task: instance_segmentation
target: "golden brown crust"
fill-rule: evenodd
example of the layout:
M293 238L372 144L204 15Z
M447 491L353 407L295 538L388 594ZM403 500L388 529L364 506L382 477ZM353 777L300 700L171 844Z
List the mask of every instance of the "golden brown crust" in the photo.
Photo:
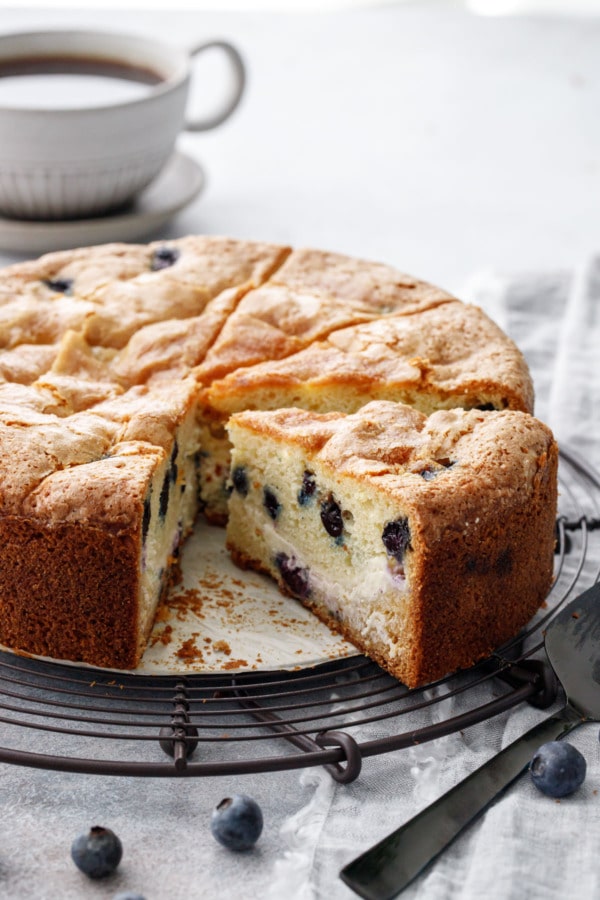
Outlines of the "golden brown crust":
M51 368L58 351L58 344L20 344L16 348L7 350L0 350L0 381L12 382L22 384L29 384Z
M121 349L139 328L153 322L200 315L209 302L224 292L235 289L241 294L259 285L281 265L290 250L286 247L218 237L193 236L165 242L156 242L146 245L112 244L48 254L35 261L14 265L4 270L0 282L0 347L10 349L22 343L55 344L69 327L81 331L89 343ZM172 252L174 263L162 266L156 259L156 253Z
M233 291L236 300L245 292L261 284L281 263L289 249L271 245L210 237L192 237L169 242L168 247L177 251L179 256L174 264L157 271L146 268L136 277L111 281L95 289L89 297L94 306L93 314L85 320L84 335L89 343L122 349L139 328L159 321L191 318L201 314L210 302L224 293ZM157 244L149 246L152 251L160 249Z
M533 406L533 388L525 361L513 342L477 307L452 302L408 316L395 316L335 331L328 337L285 359L238 370L212 384L204 393L204 402L215 410L228 413L247 408L274 408L297 405L324 412L340 403L340 392L349 399L346 411L352 411L374 398L431 404L433 408L445 405L475 406L491 401L499 408L508 407L532 412Z
M96 505L90 511L90 518L103 522L116 502L122 507L120 515L137 516L138 502L136 485L145 485L149 474L170 448L177 428L191 409L194 399L194 386L190 381L137 387L116 396L104 397L89 410L75 411L64 397L42 385L0 385L0 498L3 515L33 514L32 502L42 487L53 499L43 507L47 516L62 519L72 516L85 522L84 511L89 508L82 497L86 491L98 497ZM111 495L110 484L118 485L124 477L123 489ZM34 515L42 515L40 505ZM80 485L82 494L74 493Z
M395 315L408 315L455 300L447 292L398 271L390 266L311 249L294 250L285 262L263 286L247 294L230 317L197 373L199 380L208 383L235 369L268 360L284 358L343 327Z
M197 367L216 338L241 295L241 291L236 289L224 292L208 303L200 315L187 318L162 321L143 326L133 334L125 346L110 363L111 371L120 383L127 385L146 383L152 379L184 377Z

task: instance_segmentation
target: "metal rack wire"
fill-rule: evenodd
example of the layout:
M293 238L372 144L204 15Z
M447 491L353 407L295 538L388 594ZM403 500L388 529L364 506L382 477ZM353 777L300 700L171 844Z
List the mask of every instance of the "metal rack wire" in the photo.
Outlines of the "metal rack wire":
M600 577L600 477L571 451L561 454L555 583L545 606L524 633L474 668L418 690L409 690L364 657L358 656L295 672L170 676L118 676L75 666L46 662L0 652L0 762L56 770L96 774L163 777L220 775L271 771L323 765L338 782L350 782L359 775L363 759L434 739L487 719L526 701L545 708L556 699L557 684L543 653L543 628L559 608Z

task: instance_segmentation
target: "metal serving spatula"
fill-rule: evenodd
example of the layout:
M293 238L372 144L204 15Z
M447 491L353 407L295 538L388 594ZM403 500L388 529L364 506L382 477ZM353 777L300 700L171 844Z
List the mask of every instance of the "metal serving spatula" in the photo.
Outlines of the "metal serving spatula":
M584 721L600 721L600 581L575 599L553 619L545 634L545 648L550 662L568 697L565 707L551 717L536 725L419 814L346 866L340 873L342 880L360 896L369 900L390 900L412 881L452 840L506 788L515 780L528 765L537 748L543 743L561 738Z

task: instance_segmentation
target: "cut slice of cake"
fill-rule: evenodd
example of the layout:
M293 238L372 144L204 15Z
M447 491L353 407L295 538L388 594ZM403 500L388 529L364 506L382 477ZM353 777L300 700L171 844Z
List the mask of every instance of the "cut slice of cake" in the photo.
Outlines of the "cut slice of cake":
M457 406L464 408L482 407L511 408L532 412L534 399L530 374L522 354L511 339L477 306L454 302L405 316L395 316L333 331L326 340L315 342L303 350L288 357L237 370L212 384L203 394L204 401L216 413L228 414L246 409L274 409L292 405L321 412L334 411L354 412L371 399L385 399L407 403L425 412Z
M516 411L442 410L428 416L401 404L375 400L353 415L319 414L297 409L237 413L227 427L233 446L227 544L237 564L269 573L285 592L297 598L409 687L425 684L483 658L521 629L543 602L552 583L557 484L557 447L548 428L530 415Z
M238 368L291 355L340 328L394 315L408 315L446 303L458 301L445 291L381 263L356 259L344 255L312 249L293 250L285 261L262 286L245 294L195 374L205 384Z
M269 278L285 260L290 251L286 246L211 236L191 236L166 242L154 242L146 245L116 243L47 254L37 259L5 268L0 279L0 349L11 349L21 344L50 345L59 340L67 329L79 329L90 344L121 349L141 326L172 319L184 319L199 315L210 301L232 291L237 299Z
M289 252L289 248L271 244L208 236L192 236L160 244L154 243L144 248L143 267L135 277L112 279L94 289L86 298L94 304L94 313L85 320L84 334L89 343L122 349L139 328L152 323L168 320L192 318L202 313L209 302L224 294L233 294L238 300L248 291L260 285L283 263Z
M508 408L532 412L534 399L532 383L525 360L516 346L480 308L456 301L447 303L409 315L395 316L341 329L288 358L239 369L216 381L201 396L203 406L201 488L208 515L213 521L225 522L227 497L225 489L230 448L225 428L228 415L247 409L273 409L296 407L321 412L337 411L351 413L375 398L403 402L428 413L441 408Z
M0 642L17 650L58 659L68 659L116 669L135 667L143 653L159 600L167 587L180 542L191 529L197 512L197 473L198 435L194 405L195 387L191 381L138 387L116 393L107 384L105 400L98 399L103 383L95 383L95 404L82 410L78 398L89 396L90 382L84 379L78 394L74 375L25 386L0 385L0 494L2 505L0 523L3 563L0 573Z

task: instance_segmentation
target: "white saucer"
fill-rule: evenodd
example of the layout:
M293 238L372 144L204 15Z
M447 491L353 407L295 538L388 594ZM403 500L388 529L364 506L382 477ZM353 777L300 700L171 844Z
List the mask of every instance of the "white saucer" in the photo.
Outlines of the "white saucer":
M196 198L205 185L205 176L198 162L177 150L154 182L146 188L127 209L115 214L89 219L49 222L25 221L0 218L0 248L10 252L39 255L46 252L114 241L132 241L140 239L165 224L178 212Z

